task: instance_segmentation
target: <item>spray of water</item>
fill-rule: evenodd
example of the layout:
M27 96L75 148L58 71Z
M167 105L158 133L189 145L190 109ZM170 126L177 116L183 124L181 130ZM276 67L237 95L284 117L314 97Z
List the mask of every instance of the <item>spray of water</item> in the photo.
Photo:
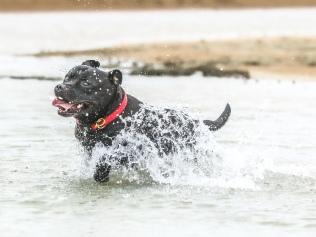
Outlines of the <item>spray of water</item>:
M165 110L144 106L131 120L127 119L125 122L132 125L123 131L113 140L112 146L108 147L98 144L94 149L91 157L85 157L82 168L82 174L86 177L91 177L93 173L96 163L103 157L126 157L130 160L128 166L117 165L117 162L110 159L105 161L113 167L110 177L111 182L119 183L124 182L133 182L141 184L154 183L176 185L215 186L232 188L253 189L257 188L256 182L263 178L264 173L263 162L259 158L243 156L234 150L225 147L225 145L216 143L214 136L202 122L193 123L186 113ZM151 138L139 132L141 126L145 123L150 126ZM172 144L172 153L166 153L163 152L166 144ZM170 119L171 114L176 119L172 121ZM190 136L183 136L183 134L190 132Z

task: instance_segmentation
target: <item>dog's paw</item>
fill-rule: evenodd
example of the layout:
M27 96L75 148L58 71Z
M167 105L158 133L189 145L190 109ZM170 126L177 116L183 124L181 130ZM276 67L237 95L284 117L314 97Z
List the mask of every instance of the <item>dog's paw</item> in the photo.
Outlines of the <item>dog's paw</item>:
M94 179L95 181L100 183L104 183L109 181L109 176L100 175L100 174L96 172L93 177L94 177Z
M112 166L110 166L106 164L99 164L96 166L96 170L93 176L95 181L98 182L102 183L104 182L108 182L109 180L109 175L111 167Z

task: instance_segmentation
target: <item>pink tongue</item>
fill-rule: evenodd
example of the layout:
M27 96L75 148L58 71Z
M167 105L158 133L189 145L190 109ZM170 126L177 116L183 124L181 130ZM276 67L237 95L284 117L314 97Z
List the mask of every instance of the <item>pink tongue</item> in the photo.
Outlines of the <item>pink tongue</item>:
M57 98L56 98L52 101L52 105L59 108L63 108L66 111L73 107L75 105L66 102Z

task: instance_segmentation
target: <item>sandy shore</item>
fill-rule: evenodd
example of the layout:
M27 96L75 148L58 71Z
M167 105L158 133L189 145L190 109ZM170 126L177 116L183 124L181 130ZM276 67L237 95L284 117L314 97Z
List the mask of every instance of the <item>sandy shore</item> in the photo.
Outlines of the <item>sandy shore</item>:
M232 8L267 7L289 7L312 6L316 6L316 1L314 0L257 0L256 1L250 0L127 0L129 1L123 0L0 0L0 11L13 10L53 10L77 10L84 9L82 10L101 9L163 9L186 8L202 8L206 7L217 8Z
M167 43L128 45L123 45L119 47L80 51L44 52L34 55L39 57L60 56L64 56L68 57L75 56L89 56L101 60L108 61L114 58L118 61L131 61L149 65L162 65L164 68L172 66L182 70L192 66L211 65L224 70L228 70L235 69L248 71L251 75L272 74L283 76L305 77L309 78L316 79L316 38L268 38L264 39L245 39L233 40L211 41L204 41L184 43Z

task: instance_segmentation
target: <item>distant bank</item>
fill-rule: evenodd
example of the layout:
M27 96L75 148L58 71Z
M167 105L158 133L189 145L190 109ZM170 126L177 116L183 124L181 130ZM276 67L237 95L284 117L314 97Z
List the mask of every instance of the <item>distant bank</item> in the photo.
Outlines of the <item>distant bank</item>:
M202 41L190 42L143 44L125 45L120 47L116 47L81 51L65 51L45 52L39 53L33 56L43 57L58 56L96 58L104 62L110 63L102 65L107 68L116 67L121 67L120 63L133 61L132 74L139 75L141 74L146 75L163 76L165 75L178 76L190 75L198 71L207 76L225 77L230 76L248 78L252 76L273 74L288 78L293 75L296 78L302 77L310 79L316 79L316 38L298 38L281 37L277 38L245 39L213 41Z
M81 10L104 9L162 9L187 8L202 8L206 7L213 8L240 8L263 7L293 7L316 6L316 0L0 0L0 11L21 11L25 10L29 11L38 10Z

